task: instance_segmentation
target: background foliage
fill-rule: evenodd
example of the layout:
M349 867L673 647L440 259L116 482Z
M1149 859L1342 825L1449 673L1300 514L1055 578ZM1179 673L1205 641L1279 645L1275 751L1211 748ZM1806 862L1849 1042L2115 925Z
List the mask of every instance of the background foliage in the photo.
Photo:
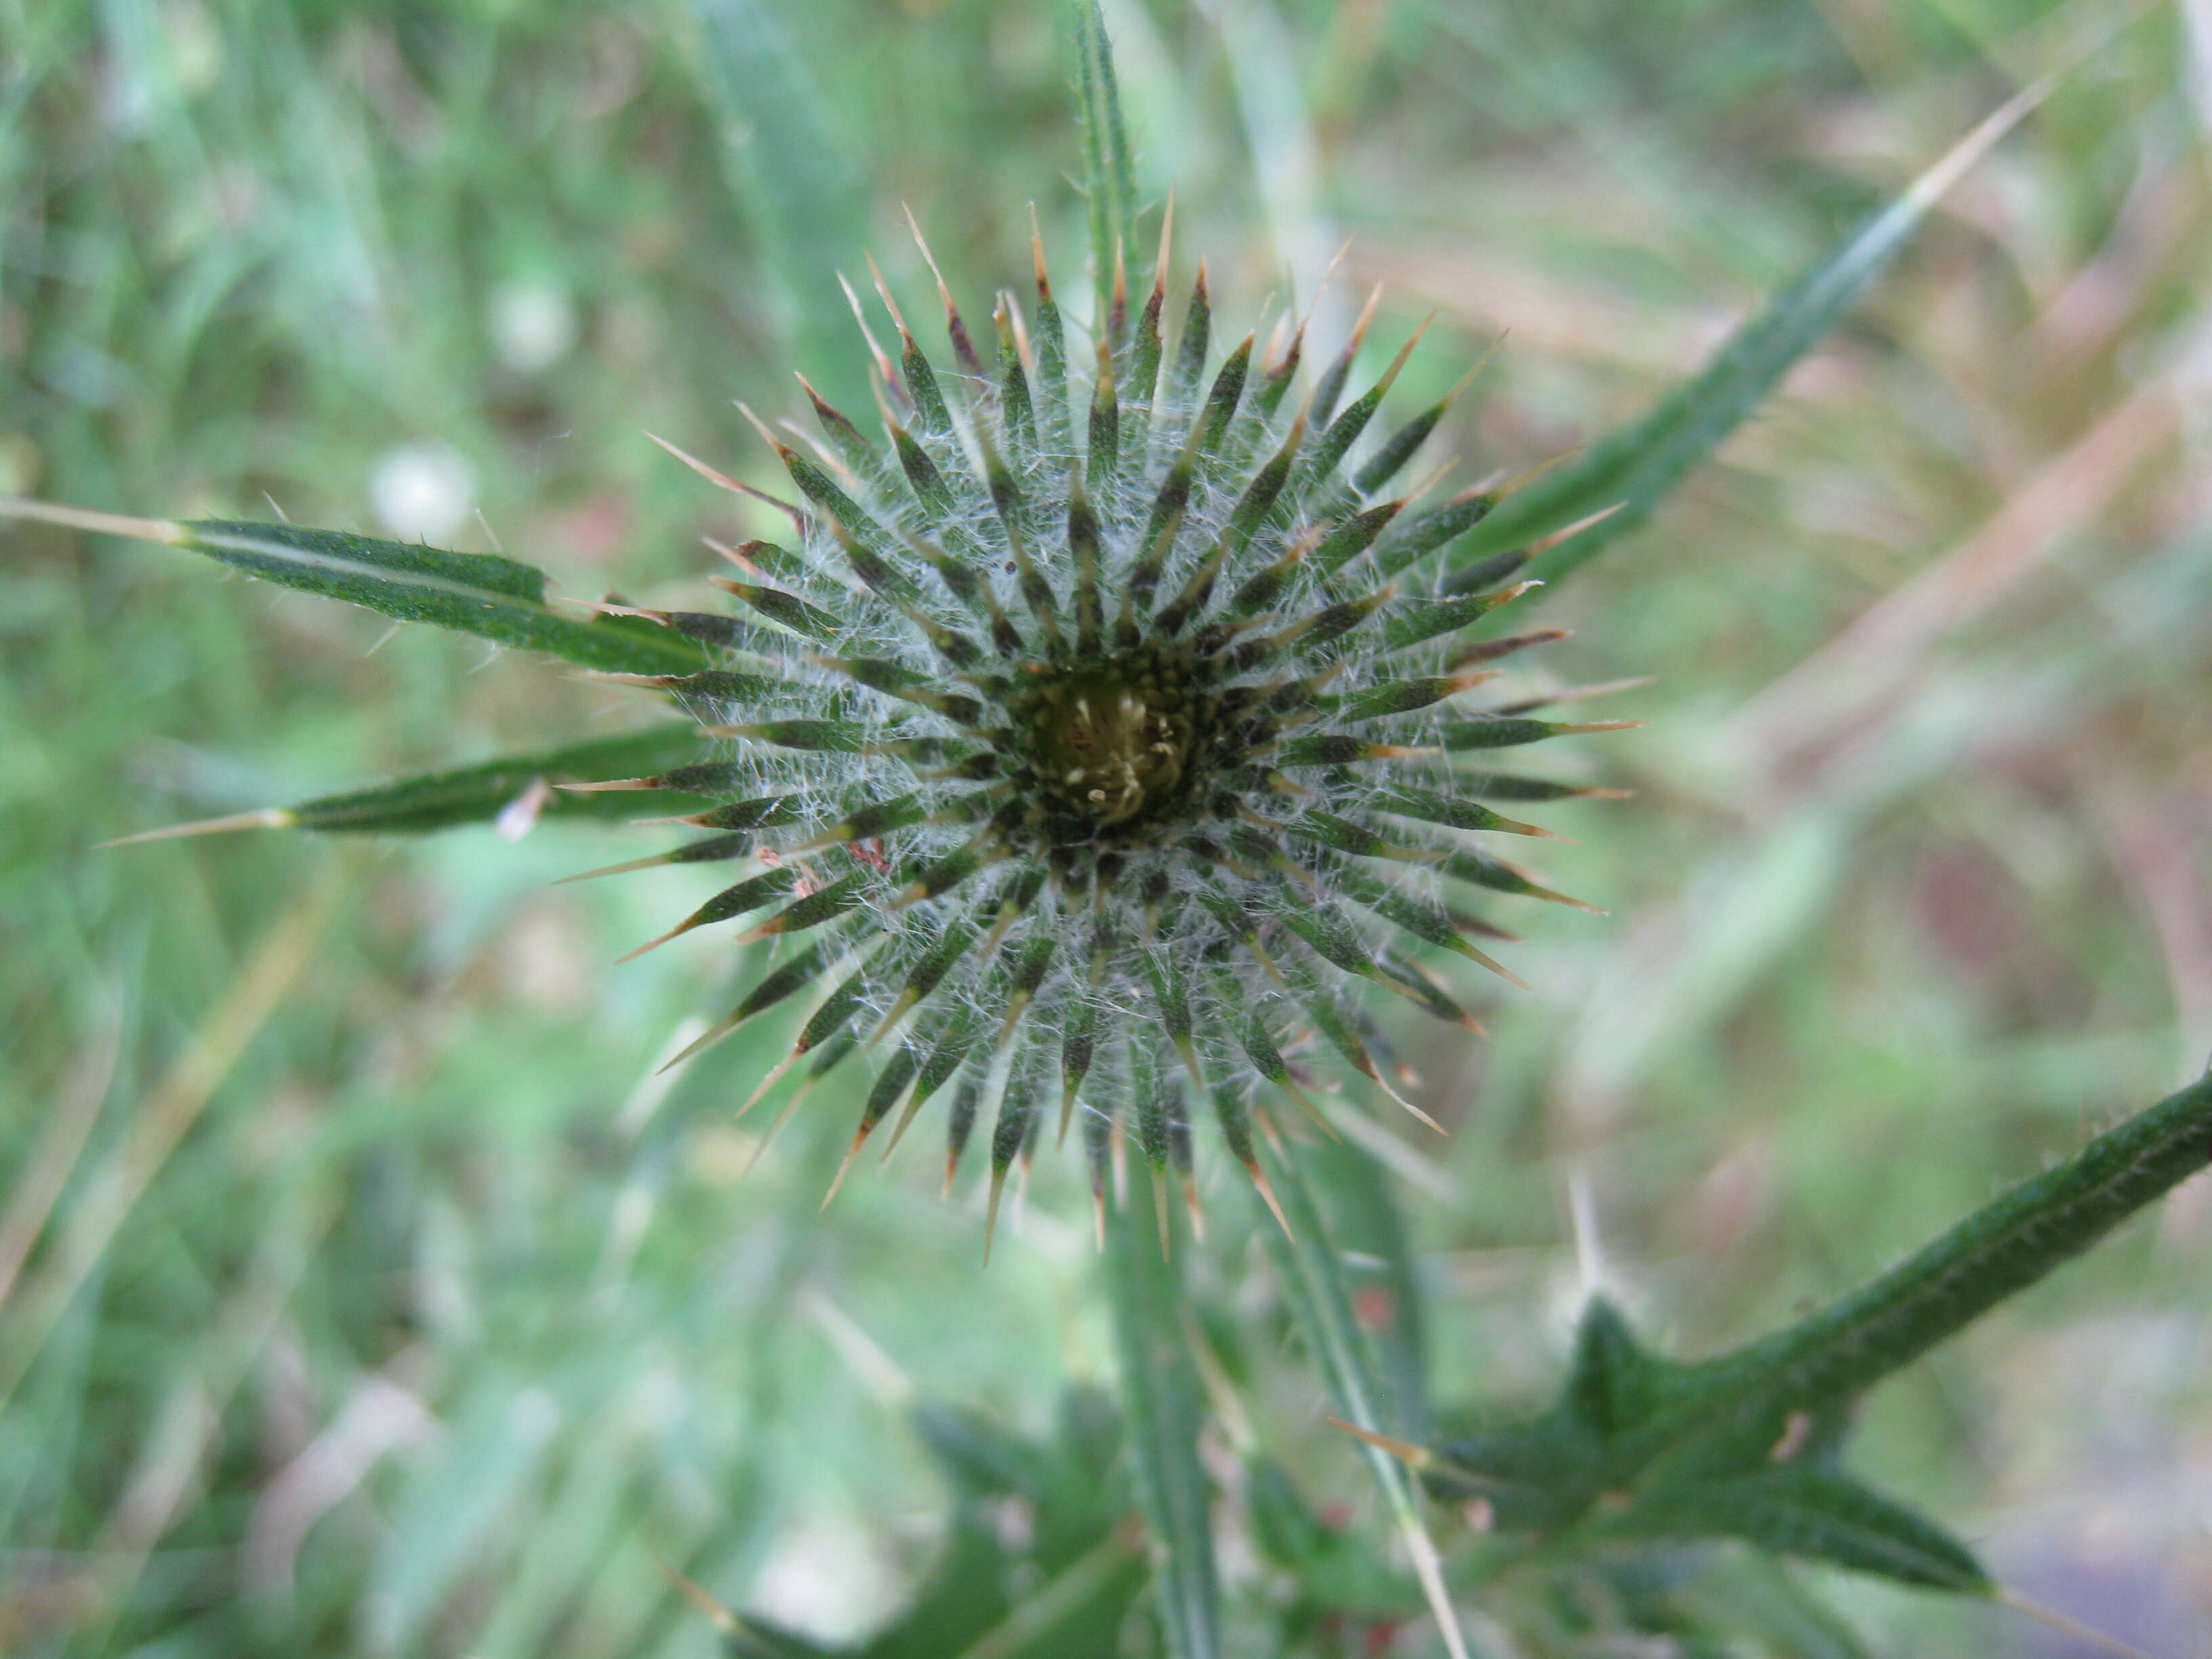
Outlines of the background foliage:
M1018 1228L979 1274L975 1218L941 1212L921 1153L814 1212L841 1134L797 1128L741 1183L755 1142L728 1126L774 1032L656 1079L731 963L712 938L609 966L705 887L677 871L556 890L552 878L641 851L635 835L568 824L397 845L265 836L94 852L105 836L641 723L636 705L540 663L210 574L168 550L11 528L0 579L0 1648L32 1653L703 1653L716 1638L659 1566L829 1638L872 1627L959 1547L1016 1575L1089 1562L1110 1596L1124 1547L1095 1515L1024 1542L1048 1489L961 1458L953 1405L1079 1462L1109 1347L1077 1170L1044 1159ZM1633 800L1564 808L1546 872L1614 913L1538 916L1484 1048L1414 1048L1419 1099L1454 1134L1395 1136L1435 1398L1526 1407L1553 1389L1592 1279L1678 1354L1718 1349L1857 1280L2107 1120L2197 1073L2212 1041L2206 453L2209 38L2187 7L2123 33L1967 181L1840 331L1663 511L1552 605L1572 678L1659 677L1605 709L1655 722L1603 757ZM342 524L528 558L573 592L696 603L700 535L740 526L640 429L767 481L730 399L790 411L794 362L828 389L860 381L826 262L854 270L864 242L920 305L898 204L910 203L965 301L1023 273L1030 199L1075 276L1074 100L1049 9L1024 3L299 4L0 4L0 488L125 511ZM1450 434L1468 476L1539 460L1636 410L1832 237L2057 53L2097 9L1990 3L1128 3L1110 8L1146 197L1176 180L1182 246L1208 253L1225 316L1311 280L1349 234L1339 320L1364 282L1388 282L1380 346L1440 307L1404 403L1441 392L1501 329L1511 337ZM2212 1199L2203 1182L1873 1398L1856 1466L1966 1535L2004 1580L2161 1653L2186 1654L2212 1621L2212 1404L2204 1336ZM1313 1368L1253 1334L1282 1329L1282 1281L1245 1203L1224 1187L1192 1281L1232 1423L1328 1521L1388 1531L1355 1449L1326 1431ZM2072 1652L1994 1611L1811 1574L1893 1653ZM1279 1536L1227 1533L1220 1593L1234 1607L1279 1602ZM1363 1319L1401 1336L1389 1245L1346 1231Z

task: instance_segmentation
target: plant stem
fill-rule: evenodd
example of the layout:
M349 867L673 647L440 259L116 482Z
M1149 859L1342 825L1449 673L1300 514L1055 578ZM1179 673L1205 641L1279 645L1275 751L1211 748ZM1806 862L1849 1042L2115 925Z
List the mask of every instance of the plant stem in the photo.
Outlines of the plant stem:
M1179 1262L1163 1257L1152 1185L1142 1177L1130 1181L1126 1200L1111 1212L1106 1263L1124 1410L1129 1425L1137 1495L1154 1541L1156 1601L1171 1659L1216 1659L1221 1651L1218 1581L1211 1535L1208 1488L1195 1446L1202 1419L1202 1395L1182 1335L1179 1312L1182 1294Z
M1686 1370L1673 1388L1677 1398L1622 1441L1623 1460L1636 1464L1723 1416L1756 1407L1785 1406L1857 1394L2083 1251L2136 1211L2212 1162L2212 1073L2094 1139L2069 1161L2018 1185L1865 1287L1781 1332Z

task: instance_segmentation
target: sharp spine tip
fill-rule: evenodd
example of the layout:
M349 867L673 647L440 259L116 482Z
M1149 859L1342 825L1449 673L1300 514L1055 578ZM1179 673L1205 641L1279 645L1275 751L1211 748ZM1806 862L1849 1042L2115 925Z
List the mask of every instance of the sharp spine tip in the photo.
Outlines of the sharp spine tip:
M568 793L586 793L626 791L650 791L660 787L656 777L641 777L580 783L555 782L553 787Z
M269 808L137 832L95 843L96 848L100 849L253 829L278 829L295 827L299 822L296 813L286 808Z
M1417 1471L1426 1469L1436 1462L1435 1455L1426 1448L1406 1441L1364 1429L1333 1415L1326 1415L1325 1420L1364 1443L1396 1457Z
M1000 1208L1008 1165L994 1163L991 1175L988 1198L983 1257L984 1265L988 1267L994 1243L996 1226Z
M744 417L781 459L784 459L794 453L753 410L744 401L738 401L735 405Z
M617 960L616 966L623 965L648 952L690 930L688 923L680 925L637 947Z
M825 1212L844 1182L867 1135L867 1131L865 1127L856 1131L817 1212Z
M1295 1243L1296 1237L1273 1187L1255 1158L1244 1166L1256 1189L1286 1237Z

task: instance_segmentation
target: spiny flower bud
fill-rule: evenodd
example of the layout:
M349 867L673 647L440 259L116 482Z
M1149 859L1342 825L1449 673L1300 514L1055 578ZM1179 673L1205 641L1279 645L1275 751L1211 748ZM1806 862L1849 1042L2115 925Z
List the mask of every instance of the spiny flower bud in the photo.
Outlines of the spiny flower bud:
M1115 1130L1133 1133L1158 1182L1188 1169L1190 1113L1210 1105L1231 1152L1267 1192L1251 1136L1271 1087L1312 1109L1284 1050L1309 1032L1389 1091L1376 1039L1346 986L1364 981L1444 1021L1480 1028L1416 955L1435 946L1505 975L1476 940L1510 937L1460 905L1468 889L1562 901L1477 839L1545 833L1491 807L1589 793L1535 778L1466 769L1486 751L1621 724L1572 725L1463 702L1507 653L1560 636L1556 629L1469 641L1468 630L1536 584L1515 579L1526 554L1442 572L1437 556L1504 493L1476 489L1425 511L1394 489L1450 397L1374 442L1368 430L1419 336L1358 397L1341 401L1373 305L1311 387L1298 391L1304 325L1256 362L1252 335L1211 361L1212 303L1202 264L1171 349L1164 335L1167 231L1149 297L1132 315L1118 274L1093 354L1074 349L1036 242L1033 322L1010 292L996 300L996 365L988 369L939 276L954 368L933 366L877 276L898 347L896 365L861 321L878 371L881 442L805 386L821 437L794 442L753 419L798 490L790 544L727 547L732 613L645 612L721 653L712 671L656 680L729 747L725 760L594 787L678 790L724 803L686 818L708 837L630 865L727 860L756 867L660 937L734 921L740 945L775 939L788 951L696 1045L811 993L797 1040L746 1107L797 1075L781 1125L814 1083L857 1054L876 1068L845 1163L878 1130L894 1145L931 1099L948 1097L947 1185L971 1136L988 1127L991 1206L1050 1118L1063 1139L1079 1106L1101 1213Z

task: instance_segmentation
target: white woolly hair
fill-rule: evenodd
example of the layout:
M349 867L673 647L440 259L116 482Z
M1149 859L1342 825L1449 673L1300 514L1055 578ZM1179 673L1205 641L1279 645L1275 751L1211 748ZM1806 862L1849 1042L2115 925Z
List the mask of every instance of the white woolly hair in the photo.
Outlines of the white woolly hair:
M801 847L860 807L914 794L931 819L889 835L880 848L832 844L798 855L816 888L874 866L861 908L835 922L866 962L823 980L828 990L854 971L861 1030L877 1034L918 963L957 926L1000 930L995 950L969 949L895 1036L919 1062L933 1050L949 1008L980 1012L969 1073L988 1057L988 1112L1008 1088L1035 1089L1052 1066L1045 1044L1086 1018L1100 1036L1090 1076L1113 1103L1169 1091L1162 1079L1194 1065L1211 1091L1248 1094L1259 1075L1240 1035L1253 1020L1304 1028L1315 996L1334 997L1340 975L1247 947L1200 897L1225 892L1256 924L1329 904L1333 875L1349 861L1325 848L1298 844L1295 867L1237 871L1201 862L1174 836L1129 847L1113 881L1043 881L1017 915L1001 916L1001 902L1024 874L1042 875L1047 848L1018 847L996 870L917 902L905 883L970 844L981 824L950 817L985 784L932 777L884 745L917 738L974 749L977 733L932 708L855 684L838 660L888 661L947 693L963 690L932 642L933 629L978 637L978 616L914 556L921 549L958 550L1025 638L1021 659L1045 654L1024 597L1016 551L986 479L1001 461L1040 531L1024 538L1063 617L1071 612L1078 574L1063 527L1072 497L1085 488L1099 523L1098 580L1109 628L1146 553L1146 518L1203 416L1217 365L1180 375L1173 342L1162 357L1157 403L1130 395L1119 404L1120 464L1105 477L1085 479L1089 448L1079 441L1097 378L1069 371L1064 404L1039 380L1039 354L1014 318L1027 384L1036 389L1036 442L1013 441L1000 389L988 376L940 371L951 426L933 430L878 350L886 428L898 398L911 410L910 441L933 462L950 498L932 507L900 473L889 446L864 470L851 443L818 443L793 426L817 468L872 522L861 538L915 578L896 604L858 580L844 537L861 534L815 502L799 514L795 559L775 580L836 621L834 639L807 639L749 614L726 664L781 683L766 704L694 698L690 712L712 726L798 717L847 721L861 733L852 752L819 752L737 740L726 755L749 793L795 797L804 819L763 846ZM1225 537L1233 551L1212 590L1221 597L1375 502L1349 481L1376 445L1371 434L1324 472L1313 464L1327 422L1308 419L1290 396L1264 417L1253 407L1256 393L1268 368L1255 363L1218 451L1201 458L1153 603L1164 605ZM1439 668L1456 643L1451 632L1407 651L1380 647L1377 617L1300 672L1334 664L1328 691L1337 697ZM1302 772L1298 809L1358 817L1408 768L1388 757ZM1371 552L1340 581L1302 559L1267 606L1281 625L1385 587ZM1290 483L1242 546L1228 532L1247 486L1297 433ZM1364 904L1332 906L1371 957L1402 979L1415 974L1389 927ZM1361 866L1364 880L1434 906L1440 884L1429 860ZM1188 1052L1160 1044L1162 972L1178 976L1194 1011ZM1397 574L1382 617L1441 596L1441 577L1416 558ZM1022 1016L1000 1027L1025 952L1048 940L1054 949ZM1389 744L1434 746L1446 704L1389 723ZM1279 684L1280 662L1219 676L1218 686ZM1462 831L1429 825L1430 847L1473 846ZM1424 766L1423 776L1449 791L1448 775ZM772 434L788 465L797 453Z

